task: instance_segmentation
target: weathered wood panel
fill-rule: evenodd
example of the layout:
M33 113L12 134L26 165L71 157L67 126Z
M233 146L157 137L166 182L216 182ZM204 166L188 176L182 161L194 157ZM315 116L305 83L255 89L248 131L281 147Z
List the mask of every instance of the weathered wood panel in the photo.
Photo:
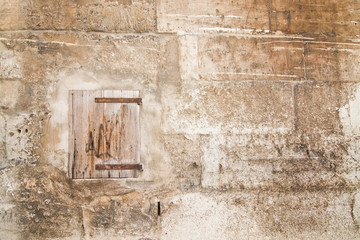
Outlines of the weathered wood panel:
M140 138L139 115L139 105L132 103L96 103L94 98L132 98L139 97L139 91L100 90L96 91L70 91L70 152L69 169L70 175L74 178L113 178L136 177L136 170L132 169L122 170L100 170L95 169L95 164L135 164L140 162Z

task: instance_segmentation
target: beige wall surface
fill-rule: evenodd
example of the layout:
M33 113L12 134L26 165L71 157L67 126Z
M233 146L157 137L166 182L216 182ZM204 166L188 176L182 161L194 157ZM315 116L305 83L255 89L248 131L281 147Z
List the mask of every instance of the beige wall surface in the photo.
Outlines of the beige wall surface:
M195 0L0 0L0 239L61 239L190 240L307 239L360 239L360 2L356 0L292 0ZM69 174L69 90L138 90L143 103L140 107L141 162L144 168L137 178L72 180Z

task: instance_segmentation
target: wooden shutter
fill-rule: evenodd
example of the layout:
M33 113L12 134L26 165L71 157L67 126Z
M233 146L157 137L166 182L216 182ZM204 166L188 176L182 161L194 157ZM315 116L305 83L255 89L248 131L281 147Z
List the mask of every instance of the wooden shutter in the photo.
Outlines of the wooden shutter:
M69 170L70 176L75 179L102 178L119 178L136 177L138 169L141 169L140 160L140 136L139 113L139 103L141 103L139 96L139 91L101 90L88 91L84 90L71 90L69 102L70 103L69 116L70 125L69 158Z

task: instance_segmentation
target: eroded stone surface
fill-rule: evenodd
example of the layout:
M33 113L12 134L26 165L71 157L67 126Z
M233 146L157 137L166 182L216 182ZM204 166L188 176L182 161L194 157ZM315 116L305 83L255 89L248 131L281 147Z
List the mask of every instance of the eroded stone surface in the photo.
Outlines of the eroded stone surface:
M351 36L359 34L359 10L360 12L359 4L354 0L346 0L339 3L335 0L321 1L288 1L276 0L271 2L271 29L274 31L283 31L287 33L297 33L313 35L314 34L321 34L333 36L340 35Z
M166 106L166 112L163 116L163 131L166 133L204 134L223 133L227 132L232 133L260 133L264 134L269 133L278 132L282 133L290 131L294 128L294 113L292 87L292 83L284 83L280 82L272 84L261 82L248 81L235 83L229 82L222 83L220 82L196 84L185 84L182 88L180 95L176 96L172 104Z
M343 44L325 43L327 42L321 43L310 43L306 44L305 53L306 74L307 78L312 80L329 81L358 81L359 76L360 72L360 49L358 44Z
M249 33L259 32L266 33L271 31L305 35L352 36L359 34L359 6L357 0L349 0L339 3L335 0L327 1L285 1L281 0L269 1L258 1L250 0L234 2L230 1L199 1L193 2L185 0L175 2L170 0L164 0L159 2L158 13L158 30L168 32L194 32L211 31Z
M292 193L280 192L271 192L243 191L245 192L224 194L220 193L195 193L169 199L168 216L164 218L162 239L186 239L190 236L194 239L220 239L256 239L260 238L267 239L287 239L291 238L302 239L312 238L325 239L335 239L339 238L356 239L357 235L353 230L357 228L349 214L352 210L348 205L351 200L351 194L345 191L307 192ZM321 229L320 233L313 229Z
M99 1L72 1L68 0L64 1L49 1L30 0L26 1L13 1L12 4L5 1L1 1L2 9L2 13L1 30L33 29L93 31L112 32L147 32L152 31L155 27L155 9L153 1L130 1L126 0L122 1L109 1L105 0Z
M267 1L263 0L259 1L254 1L250 0L234 2L226 1L208 1L204 0L195 2L186 0L178 1L167 0L163 1L159 1L158 14L158 23L157 27L159 32L176 32L180 31L191 32L205 31L209 29L220 28L220 29L233 28L248 30L253 30L266 31L269 27L269 23Z
M0 1L0 183L0 239L84 239L89 240L106 239L149 240L172 239L359 239L360 120L358 1L262 1L212 1L126 0ZM136 179L88 180L70 180L68 172L68 92L72 89L94 90L98 89L139 90L143 103L140 108L141 136L141 161L144 169Z
M219 80L264 79L285 79L294 80L304 78L303 42L299 41L287 41L284 39L279 40L269 39L247 38L242 38L223 36L207 37L199 38L198 42L199 64L199 69L201 77Z

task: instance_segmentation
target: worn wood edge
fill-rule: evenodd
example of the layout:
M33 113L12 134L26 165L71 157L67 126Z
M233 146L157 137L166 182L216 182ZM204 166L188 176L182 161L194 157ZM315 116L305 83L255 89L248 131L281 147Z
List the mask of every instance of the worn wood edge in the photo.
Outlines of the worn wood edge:
M68 170L67 174L69 178L74 179L73 172L72 173L73 157L74 146L73 131L73 124L74 126L73 119L73 97L74 91L72 90L71 89L68 93L68 101L69 105L68 114L68 126L69 130L68 137L68 148L69 146L68 153L68 160L67 158L68 167L67 165Z

